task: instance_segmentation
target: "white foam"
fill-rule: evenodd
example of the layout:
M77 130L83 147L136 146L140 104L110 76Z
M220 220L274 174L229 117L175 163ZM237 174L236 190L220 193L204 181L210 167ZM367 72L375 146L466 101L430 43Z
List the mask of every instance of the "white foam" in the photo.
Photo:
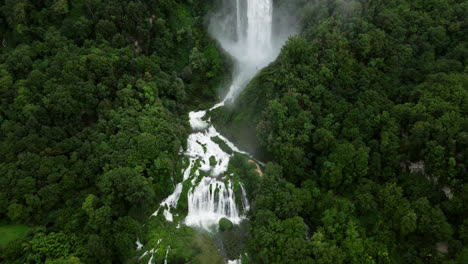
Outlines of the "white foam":
M189 115L189 121L192 128L192 129L197 130L202 130L209 126L209 124L205 121L201 119L206 115L206 111L200 111L196 112L190 112Z
M137 246L136 250L138 251L142 249L143 248L143 244L141 243L139 238L137 238L136 245Z
M242 193L242 200L244 208L246 211L250 210L250 204L247 198L247 196L243 183L240 183L240 185Z
M204 177L201 181L188 195L188 214L185 220L185 224L191 226L201 227L208 230L215 225L217 225L221 218L226 218L235 224L239 224L243 218L240 214L236 203L232 183L230 180L227 185L223 182L211 177Z
M178 183L180 184L177 184L175 189L173 193L164 200L159 206L164 207L164 211L163 213L167 221L173 222L173 216L171 212L170 213L171 208L176 208L179 199L182 191L183 186L182 183ZM156 216L158 214L159 210L158 208L158 210L154 215Z

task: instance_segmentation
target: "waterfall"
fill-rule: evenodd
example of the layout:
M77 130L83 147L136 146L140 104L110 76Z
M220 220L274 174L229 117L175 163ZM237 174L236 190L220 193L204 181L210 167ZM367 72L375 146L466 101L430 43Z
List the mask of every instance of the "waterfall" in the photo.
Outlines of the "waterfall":
M229 31L225 28L212 33L218 39L225 50L232 55L235 60L235 70L233 78L233 82L226 96L222 102L214 106L214 108L224 105L227 101L233 101L240 92L243 87L255 76L257 72L266 66L276 58L280 49L278 45L273 45L272 38L273 10L273 4L272 0L236 0L236 39L226 38L224 31Z
M220 43L225 51L232 55L234 67L231 85L223 100L209 109L200 111L189 112L189 122L193 132L188 137L186 150L180 147L179 153L183 158L182 181L176 184L173 176L174 192L161 202L159 207L152 216L158 216L161 211L167 221L177 223L176 230L183 225L204 229L208 231L217 231L219 220L227 217L234 225L242 222L250 208L250 204L244 184L234 179L234 175L228 172L228 166L233 153L249 154L240 150L231 142L219 133L206 115L212 110L234 101L241 91L256 74L270 63L278 56L281 46L292 31L280 37L272 35L273 15L273 0L226 0L226 5L217 13L212 15L210 25L210 32ZM148 264L161 263L163 246L160 244L163 238L159 238L155 246L141 254L137 261L148 260ZM143 245L138 237L135 243L137 251L148 248L153 242L148 245ZM167 264L171 253L171 246L167 245L163 263ZM180 199L187 202L187 214L178 208ZM228 260L228 264L240 264L242 258L248 254L243 254L236 260ZM180 216L174 209L179 209Z
M227 185L223 182L218 181L214 178L206 177L200 183L188 196L189 204L189 213L185 220L185 224L192 226L200 226L207 229L218 222L223 217L230 219L235 224L240 223L241 219L236 203L234 192L232 186L232 181L228 181ZM247 209L244 205L244 210L248 210Z
M211 139L216 137L220 139L235 152L247 154L238 149L235 145L219 134L209 120L204 118L207 112L223 105L229 101L234 100L241 90L255 75L261 69L274 60L279 53L279 49L274 49L272 43L272 21L273 7L272 0L236 0L236 18L235 31L237 35L235 39L226 38L225 33L213 34L220 42L224 49L233 56L236 69L233 74L233 81L224 100L206 111L190 112L189 117L190 124L194 132L188 137L187 148L183 155L189 159L188 167L184 171L183 182L177 184L174 193L163 201L160 208L164 209L164 215L169 222L174 220L171 210L176 208L186 182L190 183L187 192L188 212L183 223L189 226L203 228L208 230L217 225L221 218L226 218L235 224L239 224L245 217L241 212L247 212L250 207L243 184L239 182L240 195L236 200L235 187L230 175L226 175L231 154L227 153L216 143ZM218 23L224 25L230 23ZM240 205L235 201L241 201ZM158 215L159 210L154 215Z
M264 55L263 51L267 51L271 50L272 19L273 10L272 1L270 0L247 0L247 16L248 20L247 37L248 53L253 56L258 55Z
M240 1L242 0L236 0L236 30L237 40L239 41L244 38L243 37L242 35L243 33L241 21L241 12Z

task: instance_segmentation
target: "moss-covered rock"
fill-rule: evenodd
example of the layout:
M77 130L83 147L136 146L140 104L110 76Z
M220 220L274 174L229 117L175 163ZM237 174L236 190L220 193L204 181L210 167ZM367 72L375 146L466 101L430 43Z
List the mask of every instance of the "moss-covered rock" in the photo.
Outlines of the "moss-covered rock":
M225 152L231 155L233 154L233 150L220 138L217 135L216 137L212 137L211 140L217 144L218 144L221 149Z
M233 228L233 224L230 220L226 218L222 218L221 220L220 218L219 225L219 230L223 232L225 231L230 230Z
M210 164L211 166L215 166L217 163L216 157L215 156L211 156L209 159Z

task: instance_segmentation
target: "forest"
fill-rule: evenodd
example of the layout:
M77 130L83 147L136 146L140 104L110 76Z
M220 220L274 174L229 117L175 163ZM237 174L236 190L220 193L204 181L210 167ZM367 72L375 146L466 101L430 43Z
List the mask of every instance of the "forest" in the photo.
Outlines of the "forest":
M253 263L468 263L468 68L467 23L468 3L464 1L439 0L421 1L299 1L285 1L275 3L298 11L303 26L299 35L290 38L276 61L260 73L246 88L231 108L220 109L212 115L220 130L246 149L273 163L268 165L257 192L250 220L249 252Z
M229 67L216 42L209 38L204 28L204 15L210 4L206 1L185 1L47 0L41 1L7 0L1 2L0 32L3 42L0 52L0 222L11 238L0 239L0 263L121 263L133 254L135 240L144 222L162 198L172 191L168 187L173 173L178 169L179 147L185 143L189 128L185 112L195 105L213 101L216 97L215 87L225 80ZM6 230L12 224L21 224L30 231ZM21 239L14 239L18 233Z
M229 165L230 170L242 176L251 205L247 222L235 227L223 222L221 239L233 238L224 246L237 254L246 251L241 263L310 263L315 264L368 263L468 263L468 1L459 0L274 0L274 7L294 14L300 30L285 43L278 58L255 77L231 105L213 110L210 115L217 129L243 149L265 163L259 176L254 165L236 154ZM145 225L162 200L173 192L173 179L178 177L183 166L179 153L186 145L191 129L187 113L218 102L220 91L231 79L232 59L207 32L207 15L222 1L213 0L1 0L0 9L0 263L36 263L59 264L100 263L138 263L134 242L150 228L158 232L197 238L197 242L175 241L169 263L224 263L220 257L207 258L199 254L214 251L212 243L187 227L176 229L159 220Z

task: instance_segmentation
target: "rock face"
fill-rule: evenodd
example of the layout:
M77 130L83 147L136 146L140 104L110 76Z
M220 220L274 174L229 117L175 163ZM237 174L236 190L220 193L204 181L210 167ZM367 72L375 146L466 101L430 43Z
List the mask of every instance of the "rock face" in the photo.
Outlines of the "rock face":
M253 159L249 160L249 162L254 164L256 167L256 171L261 178L263 175L263 173L261 169L259 164L253 160L251 160Z
M420 162L410 163L409 168L410 172L415 173L419 172L424 174L425 168L425 166L424 161L418 161Z
M448 242L444 241L443 241L436 243L436 247L435 245L437 251L441 253L446 254L449 252L448 247Z
M453 195L451 189L448 185L445 185L442 189L442 190L445 194L448 199L452 199L453 197Z

